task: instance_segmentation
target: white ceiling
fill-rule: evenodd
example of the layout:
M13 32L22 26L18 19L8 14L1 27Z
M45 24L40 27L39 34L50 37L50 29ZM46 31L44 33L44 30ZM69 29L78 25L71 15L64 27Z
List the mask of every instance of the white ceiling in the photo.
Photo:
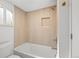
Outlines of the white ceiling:
M7 0L9 1L16 5L18 7L24 10L25 11L29 12L32 11L42 8L48 7L51 6L56 5L57 1L58 0Z

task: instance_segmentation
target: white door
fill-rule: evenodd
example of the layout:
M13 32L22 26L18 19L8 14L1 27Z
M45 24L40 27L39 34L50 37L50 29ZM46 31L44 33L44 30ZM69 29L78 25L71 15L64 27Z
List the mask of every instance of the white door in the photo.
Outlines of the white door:
M72 0L72 31L73 35L72 46L72 57L79 57L79 0Z

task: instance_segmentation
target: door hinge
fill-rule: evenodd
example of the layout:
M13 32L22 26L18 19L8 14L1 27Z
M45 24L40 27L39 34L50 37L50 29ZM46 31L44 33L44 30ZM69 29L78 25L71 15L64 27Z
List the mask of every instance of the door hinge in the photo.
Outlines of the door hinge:
M73 36L71 32L71 41L73 38Z

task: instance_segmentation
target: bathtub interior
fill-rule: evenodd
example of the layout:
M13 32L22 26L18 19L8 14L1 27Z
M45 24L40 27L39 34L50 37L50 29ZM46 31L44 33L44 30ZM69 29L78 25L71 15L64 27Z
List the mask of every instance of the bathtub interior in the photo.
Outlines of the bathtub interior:
M29 43L25 43L15 48L15 53L16 51L19 55L20 53L20 57L23 53L23 55L27 55L32 57L35 58L52 58L56 57L56 49L52 49L51 47L47 46L40 45L36 44Z

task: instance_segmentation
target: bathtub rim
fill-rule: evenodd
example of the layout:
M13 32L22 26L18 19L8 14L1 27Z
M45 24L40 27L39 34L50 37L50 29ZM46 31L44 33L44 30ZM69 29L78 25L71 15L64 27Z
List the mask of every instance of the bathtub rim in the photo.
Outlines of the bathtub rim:
M16 53L21 53L21 55L25 55L28 56L26 55L36 58L49 58L49 57L42 57L44 56L41 57L35 54L31 54L31 53L18 50L18 47L19 49L22 45L23 46L27 44L32 45L45 47L49 49L55 50L55 54L54 52L53 57L50 57L51 58L55 58L57 54L57 50L52 48L48 46L40 45L40 44L28 43L27 42L15 48L14 50ZM17 55L18 55L19 54L17 54Z

